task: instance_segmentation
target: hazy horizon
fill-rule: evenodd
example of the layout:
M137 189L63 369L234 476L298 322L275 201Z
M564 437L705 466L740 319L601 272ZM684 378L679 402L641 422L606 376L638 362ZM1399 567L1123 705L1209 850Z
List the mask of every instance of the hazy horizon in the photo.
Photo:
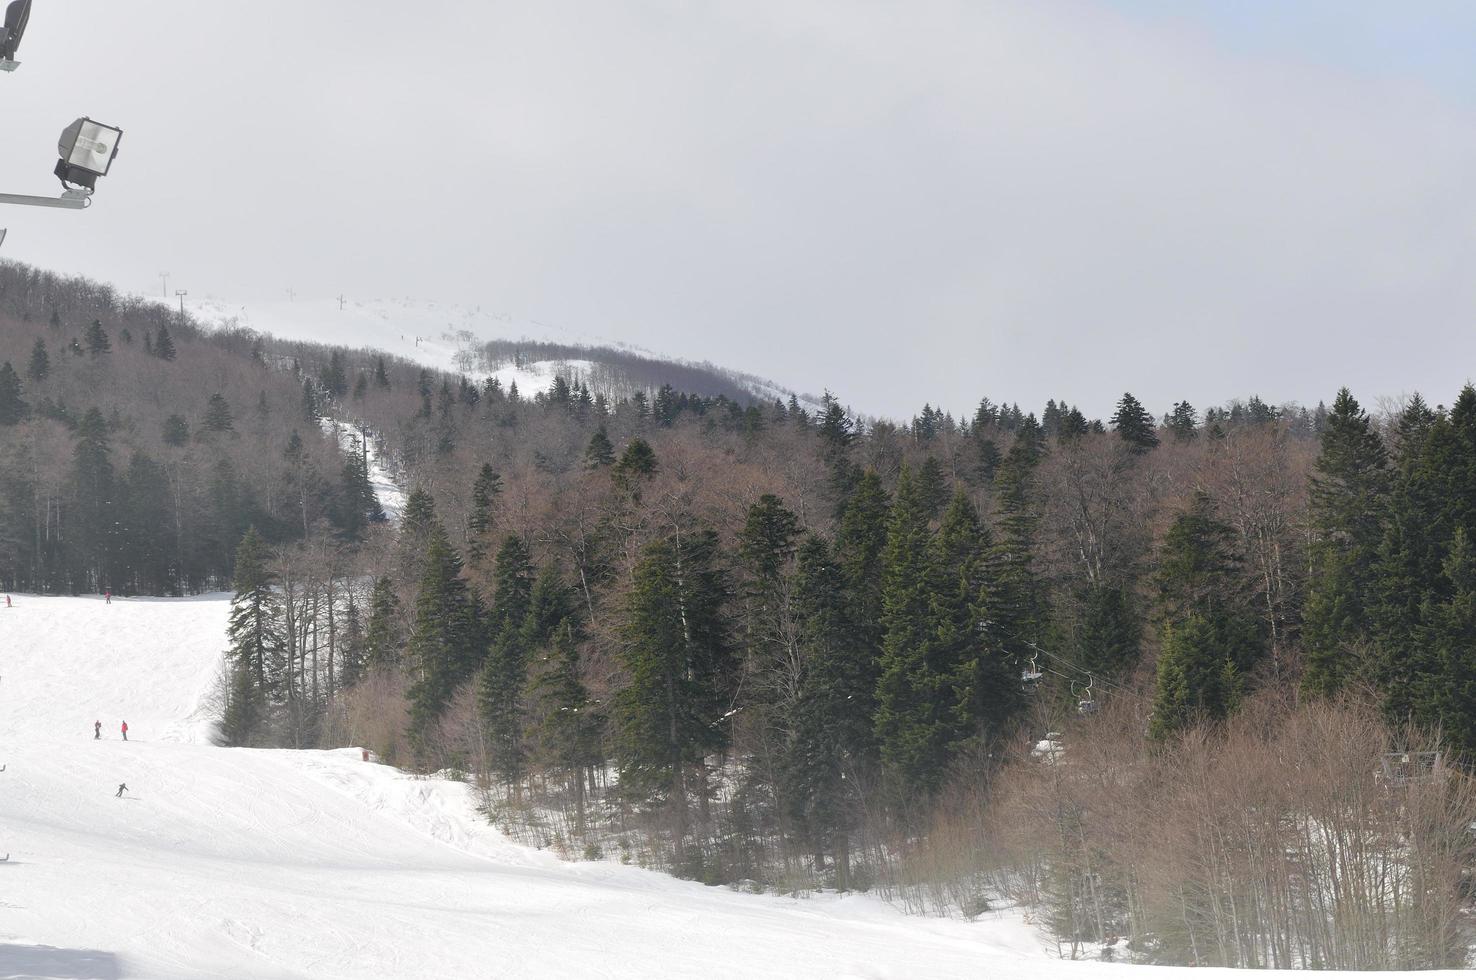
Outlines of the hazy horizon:
M125 129L120 157L86 215L6 207L4 258L104 280L141 296L179 289L245 304L297 296L400 297L479 304L677 357L714 363L816 394L826 387L863 412L907 418L928 402L965 415L983 395L1036 412L1051 397L1104 419L1125 389L1159 416L1182 398L1200 407L1250 396L1315 405L1346 383L1367 406L1419 389L1431 403L1449 403L1476 361L1475 203L1465 189L1476 162L1476 74L1456 42L1476 26L1476 11L1438 0L1391 9L1320 1L1296 5L1064 0L1056 3L788 4L433 4L409 17L384 0L192 4L38 0L15 75L0 77L11 149L0 161L0 191L52 193L55 134L81 114Z

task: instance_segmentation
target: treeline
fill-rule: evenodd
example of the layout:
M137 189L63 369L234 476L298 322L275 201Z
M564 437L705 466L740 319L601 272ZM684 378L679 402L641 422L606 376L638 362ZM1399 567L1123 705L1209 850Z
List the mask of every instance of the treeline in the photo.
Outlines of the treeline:
M342 351L310 364L275 354L273 341L242 331L206 331L164 307L119 296L86 280L54 276L5 262L0 265L0 589L58 593L181 594L228 586L235 552L245 528L255 526L272 543L304 539L322 522L345 540L358 540L381 515L368 487L365 445L324 430L320 416L345 413L350 391L331 372L347 363Z
M1101 860L1132 882L1151 851L1129 820L1078 821L1008 853L994 815L1011 812L1032 776L1103 794L1174 776L1164 761L1187 745L1218 745L1243 706L1317 678L1327 565L1350 530L1345 491L1364 504L1364 533L1387 537L1401 493L1390 462L1383 483L1358 483L1347 468L1345 444L1410 446L1403 417L1381 425L1342 392L1331 409L1273 408L1256 399L1201 414L1182 401L1159 421L1129 394L1105 423L1053 400L1041 416L985 401L968 421L930 407L905 424L859 423L831 399L814 417L796 403L762 406L664 391L613 405L564 380L534 399L447 379L414 392L398 431L417 486L367 630L384 641L334 716L334 737L369 743L393 761L472 774L488 787L491 812L508 830L575 855L609 852L704 880L892 888L907 897L953 889L929 906L975 911L992 894L1028 892L1072 949L1126 936L1134 956L1168 962L1443 965L1460 957L1452 940L1414 942L1414 905L1435 902L1449 925L1471 857L1453 808L1423 811L1446 848L1419 891L1351 892L1334 859L1297 867L1299 895L1235 921L1180 904L1181 929L1171 935L1142 892L1112 884ZM1427 661L1426 698L1412 715L1373 635L1338 631L1342 681L1313 690L1385 702L1385 721L1363 719L1358 769L1338 772L1371 808L1389 805L1374 776L1382 752L1409 748L1408 722L1445 726L1444 773L1466 748L1455 669L1466 661L1453 652ZM1450 535L1421 555L1420 632L1461 623L1457 582L1444 569L1461 547L1449 514L1420 521ZM1120 715L1131 718L1115 771L1094 770L1077 742ZM1451 412L1411 404L1448 447L1474 445L1464 392ZM991 828L944 862L935 848L950 818ZM1459 452L1417 468L1469 502ZM1392 824L1358 818L1360 848L1411 830L1395 810ZM1336 924L1355 913L1381 930L1354 955ZM1276 800L1288 828L1316 817L1292 785ZM1277 725L1308 726L1293 698L1269 709ZM1381 844L1379 860L1408 871L1409 852ZM1288 940L1283 915L1296 914L1301 932ZM241 697L270 700L271 680ZM1027 853L1036 878L1010 862Z

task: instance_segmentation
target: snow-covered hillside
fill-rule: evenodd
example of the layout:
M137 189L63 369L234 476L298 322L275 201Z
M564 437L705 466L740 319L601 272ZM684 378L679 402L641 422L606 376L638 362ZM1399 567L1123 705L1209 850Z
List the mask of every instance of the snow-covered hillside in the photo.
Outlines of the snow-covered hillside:
M515 384L524 398L548 390L556 374L575 379L590 378L596 373L596 363L582 358L526 359L518 363L486 363L482 355L486 342L497 340L527 341L583 348L601 348L661 360L659 356L612 338L575 331L550 322L522 318L485 308L411 299L314 299L299 297L262 302L242 303L209 297L188 304L187 310L206 326L239 325L282 338L381 351L439 370L460 373L479 380L496 375L505 390ZM757 378L746 378L740 384L766 400L788 400L789 390ZM818 402L806 395L800 400L813 408Z
M0 898L0 976L194 978L212 977L863 976L869 977L1034 976L1059 969L1024 925L1009 920L970 924L909 918L868 897L799 900L744 895L607 863L570 864L509 842L477 816L466 785L416 778L360 760L356 751L306 752L224 749L210 746L207 695L218 668L228 607L225 597L184 600L61 599L20 596L0 614L0 800ZM103 721L104 739L92 739L93 721ZM127 719L131 741L120 740L119 723Z
M233 323L284 338L383 351L436 369L479 376L495 372L505 385L517 380L520 392L528 396L548 388L557 367L552 362L502 368L493 372L482 371L479 354L482 345L493 339L533 339L571 345L624 346L613 340L580 334L543 321L527 320L483 308L408 299L350 300L297 298L241 304L211 297L190 305L189 311L203 323L214 325Z
M223 595L190 600L118 600L16 597L13 608L0 607L0 811L0 918L0 977L114 978L575 977L981 977L996 978L1187 977L1190 971L1064 962L1049 957L1031 928L1013 917L969 923L908 917L870 897L824 895L801 900L741 894L608 863L568 863L510 842L478 817L467 785L413 777L360 759L358 751L241 750L211 746L209 693L218 670L229 604ZM93 740L93 721L102 720L104 738Z

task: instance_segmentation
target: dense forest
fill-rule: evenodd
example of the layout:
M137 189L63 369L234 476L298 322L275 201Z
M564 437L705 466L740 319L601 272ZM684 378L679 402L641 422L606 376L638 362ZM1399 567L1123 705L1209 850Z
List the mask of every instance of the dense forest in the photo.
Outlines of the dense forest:
M1418 398L1372 415L1346 390L1315 410L1250 400L1199 410L1185 400L1156 415L1127 393L1104 421L1053 398L1039 414L983 399L969 418L926 406L908 421L863 420L828 396L819 408L657 387L614 402L569 378L534 397L381 357L199 326L93 284L0 265L0 585L9 590L176 594L229 587L235 594L221 699L221 739L233 745L367 745L393 764L476 781L492 819L519 838L577 857L633 861L705 881L774 889L875 889L920 910L969 915L1011 900L1033 907L1067 956L1097 953L1154 962L1266 967L1447 967L1466 963L1476 807L1466 761L1476 741L1476 390L1467 386L1447 408ZM368 485L368 440L390 461L409 498L397 522L387 520Z

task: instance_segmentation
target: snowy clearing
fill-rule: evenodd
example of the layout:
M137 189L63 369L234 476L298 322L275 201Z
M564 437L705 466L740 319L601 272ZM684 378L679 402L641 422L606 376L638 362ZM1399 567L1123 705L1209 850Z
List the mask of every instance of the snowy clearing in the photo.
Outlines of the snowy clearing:
M79 978L348 977L1070 977L1182 972L1055 961L1029 926L1010 916L969 923L907 917L872 897L828 895L796 900L716 889L610 863L569 863L510 842L476 814L468 786L416 777L360 760L357 751L239 750L211 746L208 697L224 646L227 598L113 600L16 596L13 608L0 608L0 791L0 895L0 975ZM103 740L92 739L93 720L103 721ZM127 719L131 741L121 741L118 724Z

